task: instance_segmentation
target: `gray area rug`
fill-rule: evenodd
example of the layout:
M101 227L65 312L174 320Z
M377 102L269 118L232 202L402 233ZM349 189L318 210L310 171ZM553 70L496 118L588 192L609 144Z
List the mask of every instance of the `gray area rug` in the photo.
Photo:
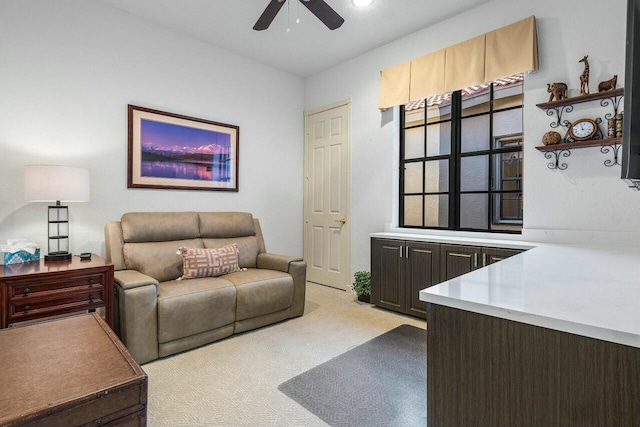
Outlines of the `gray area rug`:
M283 383L277 388L281 391L330 425L336 427L426 426L426 331L410 325L402 325L348 351Z

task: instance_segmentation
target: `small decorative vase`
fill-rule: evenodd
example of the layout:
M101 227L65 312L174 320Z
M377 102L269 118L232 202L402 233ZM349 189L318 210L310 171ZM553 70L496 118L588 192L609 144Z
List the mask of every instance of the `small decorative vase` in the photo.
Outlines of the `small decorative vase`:
M370 295L358 295L357 298L359 301L367 303L370 303Z

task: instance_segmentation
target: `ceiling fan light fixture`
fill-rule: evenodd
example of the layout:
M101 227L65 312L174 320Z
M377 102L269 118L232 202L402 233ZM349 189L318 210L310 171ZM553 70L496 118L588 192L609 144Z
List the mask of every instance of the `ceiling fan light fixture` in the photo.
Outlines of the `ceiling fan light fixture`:
M357 7L362 8L370 6L373 2L373 0L352 0L353 5Z

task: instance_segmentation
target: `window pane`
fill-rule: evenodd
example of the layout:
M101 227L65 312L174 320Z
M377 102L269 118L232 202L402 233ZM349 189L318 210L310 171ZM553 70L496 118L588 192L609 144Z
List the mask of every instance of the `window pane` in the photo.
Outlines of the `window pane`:
M441 96L441 103L427 107L427 123L432 123L451 119L451 107L450 94L446 94Z
M494 149L513 148L522 147L523 143L523 136L520 132L519 134L515 134L511 135L498 137L494 138L495 142L494 145Z
M489 158L488 154L481 156L473 156L461 158L460 183L461 187L461 191L488 191L489 166L488 162Z
M460 194L460 224L461 228L487 229L488 215L489 204L488 203L488 194Z
M449 160L437 160L435 161L429 161L425 162L425 193L442 192L449 192Z
M493 132L494 138L497 139L504 136L523 133L523 123L522 118L523 110L524 109L520 108L494 113Z
M424 157L424 127L419 127L405 130L404 153L404 159L409 159L420 158Z
M423 162L414 162L412 163L404 163L404 193L423 193Z
M493 195L493 204L494 208L493 219L491 228L495 230L518 231L522 229L523 215L523 206L522 193L502 193Z
M461 151L464 152L480 151L489 149L490 123L490 116L487 115L480 116L462 119L461 126Z
M438 123L440 124L427 125L427 156L449 155L451 152L451 122Z
M495 176L492 180L494 190L498 191L503 190L520 190L522 189L521 185L523 173L522 166L523 155L521 151L516 152L504 153L494 155L494 172Z
M425 198L425 226L430 227L448 227L449 225L448 221L449 211L448 207L449 201L449 195L427 195Z
M422 208L422 202L423 196L404 196L404 226L422 226L422 219L423 215Z
M469 88L470 93L463 92L462 97L462 118L471 115L488 112L490 108L490 90L488 86L484 89L480 89L477 91Z
M419 125L424 125L424 119L425 109L412 106L415 103L410 103L405 106L405 118L404 123L405 123L404 127L409 127Z
M499 86L494 88L494 102L493 107L494 111L500 109L507 108L519 105L523 105L523 86L524 85L520 84L513 85L500 87Z

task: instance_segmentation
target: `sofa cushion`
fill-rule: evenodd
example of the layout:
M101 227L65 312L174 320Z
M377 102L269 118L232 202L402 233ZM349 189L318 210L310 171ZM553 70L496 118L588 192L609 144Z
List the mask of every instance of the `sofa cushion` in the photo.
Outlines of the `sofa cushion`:
M237 299L236 320L241 320L264 315L290 308L293 300L293 290L294 286L292 277L289 274L272 270L254 269L249 269L242 271L229 274L221 277L235 285L237 292Z
M183 274L181 279L189 279L205 277L215 277L235 272L240 270L238 262L238 249L237 244L233 243L222 247L213 249L180 247L183 261Z
M134 212L124 214L121 219L123 238L125 243L155 242L166 241L192 239L199 237L199 218L197 213L193 212Z
M219 248L231 244L237 244L238 250L239 264L240 268L256 268L257 264L257 256L259 252L259 244L257 236L248 236L244 237L211 239L213 238L203 238L202 240L205 248Z
M198 213L200 220L200 237L207 238L225 238L236 237L255 236L256 232L252 214L243 212L205 212L203 213Z
M202 242L199 238L190 240L185 240L162 242L134 243L125 243L123 246L123 255L127 269L136 270L161 282L176 279L182 275L182 256L176 253L179 247L183 246L197 248L202 248Z
M158 342L163 343L215 329L233 323L235 319L236 303L236 288L228 281L222 278L202 278L183 281L171 281L160 283L160 294L158 298Z

